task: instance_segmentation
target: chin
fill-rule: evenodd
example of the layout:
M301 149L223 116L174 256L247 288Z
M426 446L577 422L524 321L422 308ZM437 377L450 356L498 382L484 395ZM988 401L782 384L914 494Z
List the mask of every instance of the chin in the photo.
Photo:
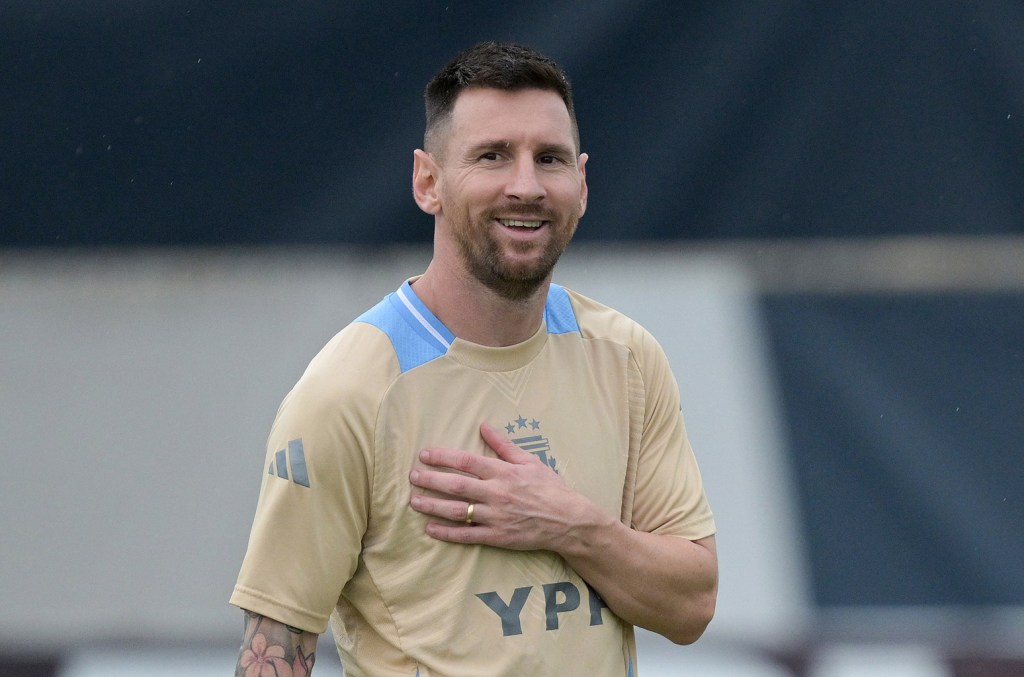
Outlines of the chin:
M533 297L539 288L550 279L551 267L527 266L503 266L499 268L492 267L485 270L476 271L476 276L482 283L501 297L513 301L526 301Z

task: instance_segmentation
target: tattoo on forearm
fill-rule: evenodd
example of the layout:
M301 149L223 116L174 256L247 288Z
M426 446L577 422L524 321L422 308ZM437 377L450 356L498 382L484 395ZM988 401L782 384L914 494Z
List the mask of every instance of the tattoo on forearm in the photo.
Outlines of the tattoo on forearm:
M246 610L244 636L235 672L235 677L309 677L315 661L316 636Z

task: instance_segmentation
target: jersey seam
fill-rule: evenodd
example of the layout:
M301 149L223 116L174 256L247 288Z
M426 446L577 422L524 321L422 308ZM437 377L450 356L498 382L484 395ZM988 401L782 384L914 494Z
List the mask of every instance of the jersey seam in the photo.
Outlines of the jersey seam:
M376 470L379 451L378 440L378 432L385 403L390 392L405 374L415 371L416 367L407 372L401 370L400 362L394 343L389 334L378 327L388 338L394 352L395 360L399 362L398 374L393 378L383 390L377 403L372 436L373 453L371 454L373 467L371 473L372 496L380 494L376 490L377 475ZM367 565L366 574L383 606L386 611L398 643L398 648L403 655L408 656L404 648L404 635L399 632L399 626L395 618L392 605L383 594L372 569ZM371 497L367 521L368 523L373 509L374 503Z
M317 612L294 605L283 602L272 596L250 587L243 585L235 585L235 591L244 595L248 595L259 600L272 604L286 610L303 615L322 623L326 623L330 616L323 616Z

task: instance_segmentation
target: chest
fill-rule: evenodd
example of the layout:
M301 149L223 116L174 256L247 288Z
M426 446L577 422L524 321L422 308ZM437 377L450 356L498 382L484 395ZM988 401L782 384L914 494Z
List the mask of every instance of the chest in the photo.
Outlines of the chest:
M443 358L406 375L389 391L376 426L375 485L379 495L390 504L406 495L408 474L419 450L427 446L457 448L474 453L494 455L479 436L479 426L486 422L554 470L571 488L588 496L615 516L620 512L629 451L629 354L612 346L595 345L584 349L578 346L548 350L521 368L505 371L485 371L466 367L455 360Z

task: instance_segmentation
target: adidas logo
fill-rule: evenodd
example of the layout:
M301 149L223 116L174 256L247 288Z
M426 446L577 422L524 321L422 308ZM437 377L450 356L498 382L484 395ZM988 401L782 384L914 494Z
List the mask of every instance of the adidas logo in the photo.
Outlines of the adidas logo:
M302 486L309 488L310 486L305 460L302 440L301 438L288 441L287 450L283 449L277 451L268 468L268 474L290 481Z

